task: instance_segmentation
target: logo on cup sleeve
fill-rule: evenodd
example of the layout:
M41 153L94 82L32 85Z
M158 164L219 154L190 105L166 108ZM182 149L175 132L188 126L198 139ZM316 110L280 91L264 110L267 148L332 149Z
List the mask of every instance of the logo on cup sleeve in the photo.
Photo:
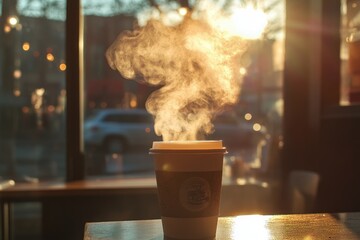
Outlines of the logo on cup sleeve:
M181 205L186 209L190 211L199 211L203 210L209 206L210 205L211 197L211 192L209 184L205 179L198 177L191 177L183 182L180 188L180 193L179 191Z

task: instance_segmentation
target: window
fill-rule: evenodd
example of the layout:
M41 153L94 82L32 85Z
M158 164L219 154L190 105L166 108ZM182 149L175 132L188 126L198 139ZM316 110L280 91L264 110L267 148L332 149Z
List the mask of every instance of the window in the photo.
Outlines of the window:
M255 166L261 171L268 171L264 162L262 166L253 162L260 155L259 151L266 151L259 146L266 144L278 145L281 139L282 93L282 83L284 36L284 1L271 0L254 2L248 1L242 1L237 4L214 1L149 1L139 0L130 2L126 1L109 1L105 4L99 4L94 1L83 1L82 6L84 21L84 70L85 74L84 87L85 96L84 103L85 123L93 116L93 112L109 109L125 109L132 111L141 109L145 111L147 99L163 85L146 83L146 72L140 69L135 76L130 77L111 68L105 55L107 50L115 42L119 35L135 30L138 26L144 26L149 19L157 19L164 26L175 26L181 24L187 13L194 19L203 17L207 14L219 15L224 13L230 15L240 9L247 11L248 16L255 15L259 29L263 26L260 20L265 16L266 28L254 30L255 26L236 29L243 34L250 46L238 61L243 61L237 72L238 86L242 80L241 91L238 101L227 109L223 108L224 113L212 118L214 126L213 134L198 134L199 139L222 139L229 150L226 169L242 166L246 169L251 169ZM121 150L122 168L114 163L119 162L118 154L111 162L112 154L108 150L106 137L91 146L85 140L85 161L87 166L104 166L87 169L87 177L98 177L117 174L120 176L129 175L153 174L153 169L147 167L152 160L148 153L153 139L162 139L157 137L138 139L143 142L141 148L132 146L136 142L132 142L127 134L120 129L120 122L138 122L125 115L108 115L103 121L110 122L119 122L118 126L112 125L112 134L122 141L124 147L112 148ZM182 64L179 54L174 54L173 70L176 64ZM148 54L166 54L168 49L160 50L155 49ZM154 132L153 127L145 127L143 131ZM162 76L155 74L155 79L161 80ZM137 166L128 168L135 160ZM204 10L208 8L213 10L210 14ZM153 58L154 69L158 66ZM214 92L209 92L206 96L212 96ZM185 91L184 97L190 93ZM89 135L85 132L85 139ZM207 87L203 87L205 93ZM110 166L117 168L112 170ZM164 70L159 67L159 71ZM141 161L138 160L140 154Z
M2 153L0 159L0 179L13 179L17 182L30 182L53 179L64 179L65 171L65 105L66 101L65 80L65 0L42 2L39 6L38 1L23 1L2 1L0 49L1 54L0 63L0 116L0 148Z
M359 30L360 2L356 0L342 0L341 3L341 13L342 17L341 26L341 50L340 54L341 62L341 100L340 98L341 105L360 104L360 87L359 68L358 70L359 64L360 52L359 48L360 44L359 40L360 34Z

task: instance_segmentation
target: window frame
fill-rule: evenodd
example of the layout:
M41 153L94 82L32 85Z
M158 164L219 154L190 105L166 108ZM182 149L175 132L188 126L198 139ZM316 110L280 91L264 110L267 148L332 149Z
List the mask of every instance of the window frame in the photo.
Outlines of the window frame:
M341 79L340 72L340 1L336 0L300 1L286 0L286 24L285 63L283 92L284 106L284 138L285 146L291 145L290 149L285 149L285 158L289 158L294 154L289 152L295 150L291 147L297 145L300 140L312 139L306 144L316 146L319 138L321 121L328 118L335 118L360 116L360 106L353 105L345 106L340 106L340 83ZM66 181L81 180L85 179L85 162L83 142L83 117L84 111L83 86L84 82L83 75L83 27L81 9L81 0L67 0L66 15L66 60L67 64L66 79L67 100L66 131L66 149L67 155ZM304 38L311 38L295 46L294 38L299 37ZM291 61L293 55L300 59L300 65L296 66ZM303 114L304 123L300 123L299 115ZM300 127L294 134L293 125ZM298 97L304 95L304 104ZM321 26L318 28L312 28L307 26ZM310 54L305 52L311 50Z
M66 74L66 90L67 94L66 113L66 171L65 176L67 182L85 179L85 163L83 139L83 124L84 116L83 108L83 87L84 83L83 72L83 21L81 11L81 0L66 0L65 46L65 55L67 67Z

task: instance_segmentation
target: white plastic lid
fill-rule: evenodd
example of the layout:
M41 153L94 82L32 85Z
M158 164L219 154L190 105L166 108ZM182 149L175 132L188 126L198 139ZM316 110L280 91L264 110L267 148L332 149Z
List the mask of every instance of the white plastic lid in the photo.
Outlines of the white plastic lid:
M154 141L152 147L152 149L156 149L177 150L194 150L199 149L203 150L208 149L206 150L213 149L223 149L223 145L221 140L208 140L206 141Z

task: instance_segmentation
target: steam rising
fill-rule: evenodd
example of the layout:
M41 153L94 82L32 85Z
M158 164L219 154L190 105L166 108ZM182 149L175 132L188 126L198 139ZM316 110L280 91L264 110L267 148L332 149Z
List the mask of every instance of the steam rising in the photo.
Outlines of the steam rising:
M198 19L196 20L186 17L182 23L176 26L166 26L157 20L150 20L145 26L132 31L121 34L107 51L106 56L111 67L118 70L125 78L132 79L139 76L149 84L163 86L158 90L153 92L147 100L146 105L147 110L155 117L155 130L157 135L162 135L164 141L173 140L196 140L213 131L212 118L226 106L236 104L240 92L241 80L239 74L240 65L239 56L245 51L245 43L240 38L226 34L218 29L214 28L206 22Z

